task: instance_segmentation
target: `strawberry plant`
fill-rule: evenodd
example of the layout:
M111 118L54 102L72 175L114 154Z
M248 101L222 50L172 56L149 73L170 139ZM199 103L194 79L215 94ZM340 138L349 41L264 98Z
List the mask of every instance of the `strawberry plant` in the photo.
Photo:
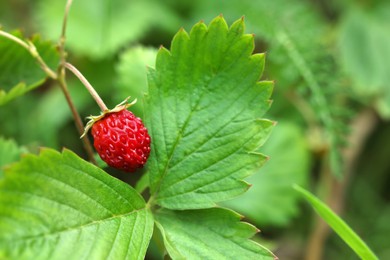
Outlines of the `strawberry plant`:
M86 161L68 149L59 152L49 148L42 148L38 155L29 154L6 169L0 184L1 195L1 255L6 258L31 259L56 259L65 256L72 258L82 258L143 259L154 229L158 229L167 252L173 258L189 258L201 256L213 259L226 255L241 258L275 258L271 252L250 239L257 231L255 227L240 221L240 215L224 207L216 207L217 203L245 192L249 186L243 179L252 174L265 162L266 157L257 150L266 140L274 123L261 118L269 107L273 83L269 81L259 81L264 67L264 54L252 54L254 47L254 36L244 33L244 19L239 19L229 27L221 16L214 19L208 26L202 21L195 25L188 34L183 28L174 37L170 50L161 47L157 54L155 69L149 69L148 80L149 87L145 99L145 125L128 110L126 104L120 105L110 112L81 73L72 65L67 63L64 51L65 29L60 40L58 66L57 70L51 68L45 61L35 43L2 31L2 43L12 46L12 50L7 48L4 53L11 51L19 52L23 46L32 56L24 59L36 59L46 75L59 82L67 96L65 69L68 69L81 79L101 107L103 114L92 118L85 131L91 126L95 148L102 159L114 168L132 172L143 166L150 155L145 174L150 195L147 201L133 187L112 177L101 169ZM38 83L18 85L7 92L3 92L2 99L4 103L30 90L40 83L44 77L43 73ZM30 67L37 66L31 61ZM63 29L67 20L65 15Z
M383 259L389 258L385 239L390 229L386 170L389 165L386 154L389 111L388 78L383 61L389 54L389 38L386 33L388 4L383 0L365 1L366 11L361 3L292 0L188 1L124 0L102 1L87 0L48 1L11 0L0 2L0 259L278 259L328 259L347 258L378 259L368 245ZM314 210L298 203L305 199ZM319 221L315 211L326 223Z

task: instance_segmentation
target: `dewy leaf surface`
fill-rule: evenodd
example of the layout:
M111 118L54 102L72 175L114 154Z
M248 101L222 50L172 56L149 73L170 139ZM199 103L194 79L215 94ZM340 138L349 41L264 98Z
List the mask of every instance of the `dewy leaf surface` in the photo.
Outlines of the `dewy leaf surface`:
M46 78L46 75L29 52L21 46L14 42L1 36L0 39L0 106L19 96L37 87L43 83ZM59 56L54 44L50 42L41 40L39 36L34 36L31 40L36 47L43 60L47 63L48 66L55 70L59 60ZM12 34L19 38L23 38L20 32L17 31Z
M162 234L165 246L172 259L272 259L276 258L271 252L260 245L249 239L257 232L256 228L249 224L244 222L240 222L240 215L230 210L219 208L212 208L211 209L180 211L162 210L156 213L156 223Z
M264 163L264 156L255 152L268 136L273 124L271 121L260 119L270 105L269 99L273 86L272 82L259 82L264 66L264 54L252 54L254 48L253 35L244 34L244 22L241 18L229 28L222 17L217 17L208 27L202 22L196 24L188 35L182 28L173 39L170 51L162 47L158 52L155 70L149 70L149 91L146 101L145 120L152 138L152 150L148 164L151 192L157 204L170 209L190 209L212 207L217 202L245 192L249 185L241 180L254 172Z
M152 233L153 225L153 218L141 196L128 185L110 176L100 169L84 161L72 152L66 150L61 154L55 151L47 149L42 151L40 156L30 155L25 157L6 171L5 176L0 182L0 258L13 259L143 259Z

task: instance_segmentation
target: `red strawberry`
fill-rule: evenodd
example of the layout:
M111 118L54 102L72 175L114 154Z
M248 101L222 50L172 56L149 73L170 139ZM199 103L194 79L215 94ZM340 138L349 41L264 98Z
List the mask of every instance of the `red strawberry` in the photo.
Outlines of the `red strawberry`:
M147 130L142 122L140 118L135 117L133 113L125 109L116 112L112 112L106 114L92 125L92 134L94 138L94 146L100 156L109 166L129 172L132 172L139 168L143 167L149 157L150 151L150 137Z

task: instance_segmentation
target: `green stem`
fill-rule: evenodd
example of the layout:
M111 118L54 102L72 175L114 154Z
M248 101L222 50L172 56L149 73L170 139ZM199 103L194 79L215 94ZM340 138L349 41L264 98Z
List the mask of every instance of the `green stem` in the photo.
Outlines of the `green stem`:
M73 102L68 89L65 79L62 74L61 74L58 80L58 82L65 97L72 114L75 121L75 124L79 134L79 136L83 135L84 131L84 126L81 118ZM82 142L85 150L88 156L90 162L96 165L97 165L97 163L94 157L94 154L91 142L88 138L82 138Z
M61 39L60 38L60 42L62 38L63 39L65 40L62 40L63 43L65 43L66 30L67 26L67 21L71 5L72 5L73 0L68 0L66 4L64 15L62 26Z
M373 111L367 109L357 116L351 123L350 129L352 130L347 139L348 146L344 149L342 153L344 165L344 175L342 180L337 179L324 169L324 171L318 184L319 187L325 187L326 193L323 199L336 214L343 215L346 192L355 171L354 167L369 136L371 135L378 123L378 119ZM323 258L323 254L324 246L330 232L329 226L324 221L317 217L317 221L309 237L306 255L306 259L314 260Z
M66 68L71 71L74 75L78 77L79 79L87 89L89 91L91 95L99 106L102 112L106 111L109 109L107 107L96 91L88 81L81 73L81 72L77 70L74 66L69 63L65 63L64 66Z
M42 69L49 77L56 80L57 78L57 74L52 70L50 68L43 60L39 54L34 44L30 41L26 42L15 36L9 33L0 30L0 36L2 36L18 44L24 48L35 58Z
M69 13L73 0L68 0L66 4L65 9L62 26L61 34L58 45L59 46L59 50L61 57L61 61L60 70L63 72L61 73L65 73L64 70L65 70L64 65L66 61L66 53L65 49L66 35L67 22Z
M154 200L155 202L155 197L152 195L149 199L146 204L146 208L147 208L153 211L154 210L152 210L155 205Z
M9 33L0 30L0 35L18 44L27 50L33 57L38 63L44 72L51 78L58 82L63 93L69 106L75 121L76 127L78 131L80 136L84 133L84 126L81 118L73 102L68 89L65 78L66 74L65 73L66 56L65 47L65 38L67 22L67 19L72 2L72 0L68 0L65 9L61 35L58 46L61 60L60 64L58 68L58 73L55 73L44 61L37 50L35 45L30 41L25 41ZM94 154L92 146L88 138L83 138L82 142L90 161L95 164L98 164L94 158ZM87 82L85 78L83 79Z
M58 68L58 82L63 93L65 97L74 119L75 124L79 134L79 136L83 135L84 131L84 125L82 121L81 117L76 108L73 102L69 91L66 82L66 74L64 65L66 62L66 57L67 55L65 49L66 34L67 20L71 5L73 0L68 0L66 4L62 26L61 36L59 40L58 47L60 55L60 60L61 58L60 64ZM97 165L97 163L94 157L94 154L91 142L88 138L82 138L82 142L89 159L89 161Z
M29 50L29 45L25 42L19 38L15 37L15 36L4 31L0 30L0 35L19 44L21 46L28 50Z
M69 70L80 79L80 80L90 93L97 103L103 112L107 110L108 110L108 108L95 90L85 77L72 65L71 64L66 62L66 56L65 47L66 35L67 21L71 5L72 5L73 0L68 0L66 4L65 9L62 26L61 36L60 37L59 44L59 48L61 56L60 74L65 75L65 67Z

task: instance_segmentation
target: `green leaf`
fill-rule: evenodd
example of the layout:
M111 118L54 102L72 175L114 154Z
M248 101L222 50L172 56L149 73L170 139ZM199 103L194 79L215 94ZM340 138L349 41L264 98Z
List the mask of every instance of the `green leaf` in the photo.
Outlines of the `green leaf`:
M46 75L29 52L21 46L10 40L0 36L0 105L5 104L15 98L41 85L46 80ZM41 40L37 34L31 40L36 47L39 53L48 66L55 70L59 60L59 56L57 51L55 45L50 42ZM17 37L23 39L22 34L18 31L11 33Z
M30 133L26 133L29 139L34 141L39 140L39 145L62 148L64 137L63 135L59 136L59 133L66 124L72 121L72 115L63 93L61 89L57 86L47 90L39 95L39 102L35 101L35 105L31 109L27 111L26 118L23 118L23 122L22 126L29 129ZM72 82L68 82L68 88L73 99L73 102L79 111L88 104L90 97L81 86L77 88L73 86ZM75 139L79 137L76 129L70 133L75 134ZM32 97L35 99L36 101L36 97ZM53 111L57 111L54 114Z
M265 161L265 157L255 151L265 142L273 125L271 121L260 119L270 105L269 99L273 86L272 82L258 81L262 73L264 65L264 54L251 55L254 48L253 35L243 34L245 22L241 18L229 28L222 17L217 17L208 27L202 22L195 25L189 35L182 29L174 37L170 51L162 47L158 52L155 70L151 70L149 76L149 92L146 97L145 120L152 138L151 153L148 164L151 191L156 203L169 209L190 209L212 207L218 201L222 201L245 192L249 185L241 180L257 171Z
M156 213L155 217L157 226L161 232L163 237L165 246L172 259L270 259L277 258L268 250L260 245L249 239L258 231L254 226L244 222L240 222L240 215L232 211L221 208L209 208L211 209L181 211L161 210Z
M328 50L333 49L324 44L327 32L323 17L310 2L297 0L284 0L262 1L245 0L235 1L215 0L211 1L205 0L199 0L195 12L197 16L195 20L213 17L221 12L230 21L239 15L245 15L248 28L256 34L256 39L261 42L266 41L268 45L267 56L269 63L267 74L278 80L278 90L282 91L282 96L290 96L290 90L297 94L307 102L315 113L313 119L323 128L325 141L330 145L329 156L332 173L338 177L342 176L342 163L341 152L348 127L347 110L345 102L339 102L346 99L342 95L342 89L340 85L342 81L333 54ZM289 112L283 112L284 116Z
M74 1L69 14L67 34L67 46L79 54L83 55L87 55L92 58L103 58L115 54L121 48L131 42L137 41L148 32L148 30L154 27L162 27L170 30L177 27L179 22L179 17L159 1L151 0L117 0L105 1L86 0L82 1ZM53 39L59 39L65 5L65 1L59 1L41 0L36 13L38 23L45 35Z
M153 230L153 218L141 196L128 185L110 176L100 169L84 161L69 150L64 150L61 154L53 150L47 149L41 151L40 156L28 155L23 158L20 163L14 165L6 171L5 176L0 182L0 258L13 259L59 259L64 257L72 259L143 259Z
M263 148L264 153L270 156L270 160L258 172L246 180L253 185L246 193L230 201L223 202L223 205L233 209L244 215L259 226L273 225L278 226L284 226L289 224L290 220L299 213L298 202L299 195L291 188L292 184L306 185L309 173L309 154L302 131L294 124L281 121L274 129L271 136Z
M27 152L26 149L20 147L12 140L7 140L2 137L0 137L0 179L3 175L3 167L11 163L16 161L20 159L21 154Z
M366 244L348 225L327 206L312 194L304 189L297 185L294 185L294 189L302 195L313 207L316 211L325 221L354 251L360 258L365 259L378 259L377 257Z
M138 46L129 49L122 53L120 57L120 61L116 69L118 76L118 86L115 92L115 98L120 101L124 97L130 96L133 98L137 98L139 102L131 107L132 112L139 116L143 116L143 105L142 100L144 95L147 91L148 86L147 79L147 68L154 68L157 50L153 48L147 48L142 46Z
M390 118L390 74L388 73L387 62L390 58L390 34L388 33L390 29L390 16L382 10L389 10L390 6L388 3L384 3L370 10L371 12L354 8L349 11L342 23L338 43L340 48L341 60L345 70L350 76L354 84L352 86L355 92L361 95L365 101L368 95L371 97L381 115L386 118Z

